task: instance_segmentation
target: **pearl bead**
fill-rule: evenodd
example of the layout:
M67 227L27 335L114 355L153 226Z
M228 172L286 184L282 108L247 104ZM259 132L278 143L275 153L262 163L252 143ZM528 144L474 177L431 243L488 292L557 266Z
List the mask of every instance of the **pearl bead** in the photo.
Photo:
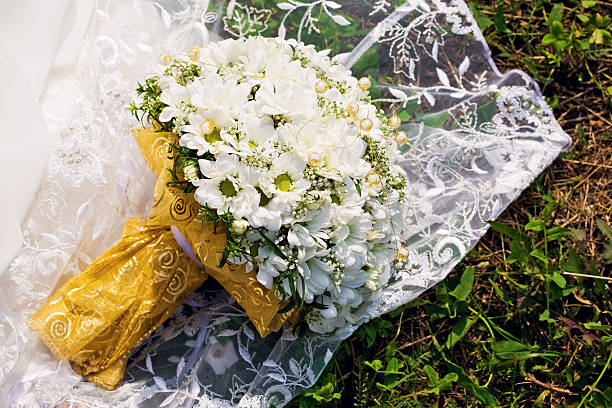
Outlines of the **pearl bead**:
M312 167L318 167L321 163L323 158L322 157L320 154L315 152L310 154L308 160L308 165Z
M197 61L200 57L200 47L196 46L192 47L187 53L188 57L193 61Z
M392 129L396 129L400 127L401 123L401 119L396 115L392 115L388 120L388 124Z
M404 261L408 259L409 257L409 250L407 247L403 246L401 246L396 252L396 258L399 260Z
M350 102L352 103L349 103L346 109L347 113L350 115L355 115L358 113L359 109L359 105L355 102Z
M365 77L361 77L358 81L358 84L361 89L365 91L369 89L371 86L371 80L367 77L363 76Z
M374 187L379 185L380 183L381 185L381 178L379 174L375 172L369 172L366 177L366 181L369 185L370 187Z
M315 85L315 91L318 93L323 93L327 91L328 89L328 85L326 81L322 80L319 80Z
M209 119L207 119L201 123L200 128L201 132L205 135L208 135L212 133L215 129L215 125L213 121Z
M161 54L158 59L160 64L164 65L168 65L171 63L172 59L169 55L165 54Z
M361 120L360 124L360 128L365 131L367 132L371 130L373 126L373 124L372 120L368 118L365 118Z
M408 136L406 132L399 130L395 135L395 141L400 145L404 144L408 142Z

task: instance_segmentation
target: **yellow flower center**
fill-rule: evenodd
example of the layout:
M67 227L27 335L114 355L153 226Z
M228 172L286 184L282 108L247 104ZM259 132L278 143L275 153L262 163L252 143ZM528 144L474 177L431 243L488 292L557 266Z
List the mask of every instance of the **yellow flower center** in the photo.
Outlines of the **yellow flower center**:
M278 190L285 192L290 191L292 184L291 178L290 177L287 173L283 173L274 179L274 183Z
M225 179L220 183L219 188L222 193L226 196L228 197L232 197L236 195L238 193L237 192L231 180L227 179Z

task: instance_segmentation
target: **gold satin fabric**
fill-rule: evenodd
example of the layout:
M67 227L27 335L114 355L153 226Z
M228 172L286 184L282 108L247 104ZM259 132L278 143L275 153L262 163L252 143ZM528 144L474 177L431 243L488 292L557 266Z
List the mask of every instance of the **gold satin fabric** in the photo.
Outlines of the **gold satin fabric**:
M228 291L243 308L262 337L281 328L284 322L297 317L297 311L278 313L283 306L273 290L268 290L257 281L255 271L247 272L242 265L228 265L218 268L226 238L221 226L215 234L212 223L204 223L198 218L199 206L192 194L186 194L172 183L171 173L166 170L172 168L174 159L172 144L178 144L178 137L172 133L140 128L133 133L145 160L158 177L152 207L148 217L132 217L126 222L121 240L98 258L83 272L72 278L53 294L28 322L58 358L70 360L74 370L95 384L107 389L114 389L122 378L129 351L164 322L208 276L214 277ZM172 224L180 230L203 265L203 269L185 253L176 241L171 230Z

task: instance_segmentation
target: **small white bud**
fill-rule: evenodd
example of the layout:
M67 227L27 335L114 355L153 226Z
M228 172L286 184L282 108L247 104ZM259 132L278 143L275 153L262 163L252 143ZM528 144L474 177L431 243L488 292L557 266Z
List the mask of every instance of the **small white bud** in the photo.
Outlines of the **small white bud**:
M231 226L230 231L235 234L240 235L244 234L249 226L249 223L245 220L243 219L234 220Z
M191 164L184 167L184 176L187 181L193 181L198 180L198 170L196 166L192 164Z

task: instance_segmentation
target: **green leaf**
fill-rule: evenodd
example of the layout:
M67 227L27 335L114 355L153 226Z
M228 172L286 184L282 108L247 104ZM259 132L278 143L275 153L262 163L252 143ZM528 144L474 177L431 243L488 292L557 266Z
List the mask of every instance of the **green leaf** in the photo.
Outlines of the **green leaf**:
M590 19L590 17L584 14L578 14L577 17L582 23L588 23Z
M529 249L523 241L513 240L510 247L511 251L510 257L507 259L508 263L511 263L517 260L521 265L525 265L528 261L529 257Z
M541 321L545 321L551 323L555 322L558 320L551 318L550 317L550 313L549 309L546 309L540 314L539 319Z
M604 43L604 30L597 28L593 31L593 32L589 40L589 43L601 45L605 44Z
M399 373L400 365L400 364L399 360L395 357L394 357L389 360L389 361L386 368L386 371L390 373Z
M461 367L447 360L447 367L449 371L457 375L457 381L466 391L471 392L478 401L487 407L498 407L499 403L493 397L485 388L475 383L466 373Z
M554 22L561 22L563 15L564 5L559 3L554 5L549 15L547 20L547 24L550 25Z
M517 341L518 343L519 339L506 330L502 328L496 324L491 320L487 318L486 318L490 326L507 340Z
M610 325L606 325L602 324L599 322L589 322L584 324L584 327L590 330L608 330L612 329L612 326Z
M505 33L509 32L509 30L506 25L504 13L505 13L505 9L503 5L503 3L500 3L496 10L496 12L494 18L494 22L496 30L497 31L501 33Z
M553 34L549 33L543 36L545 37L542 38L542 42L547 45L551 45L555 43L557 40L557 39Z
M457 382L458 378L458 374L456 373L447 373L439 382L437 386L437 388L441 391L449 390L452 385L452 383Z
M447 349L451 349L461 338L463 338L477 319L477 318L462 316L452 329L446 341L445 345Z
M477 23L481 31L484 31L489 27L495 23L490 19L478 9L478 5L475 3L470 3L469 7L470 7L471 10L475 20Z
M556 208L560 205L557 201L551 200L545 206L541 211L541 215L544 220L549 220L555 208Z
M288 276L287 279L292 297L292 299L296 305L297 306L298 295L296 290L294 277L292 276Z
M434 387L438 384L440 380L438 375L436 371L429 365L425 365L423 369L427 377L428 386L433 387Z
M519 231L513 228L506 224L495 221L486 221L491 227L494 231L498 232L511 238L517 240L524 238L526 238L526 235Z
M565 32L562 24L558 21L553 21L550 27L550 31L553 36L557 39L564 39L567 34Z
M546 235L548 242L553 241L561 239L571 234L571 230L561 227L553 227L551 228L546 230Z
M566 280L559 272L555 271L554 270L552 277L553 282L562 289L566 287L567 283Z
M293 299L289 299L291 300L282 308L277 312L280 314L287 313L295 307L297 306L294 300Z
M218 268L223 268L225 265L229 256L229 251L227 248L223 251L221 259L219 263Z
M377 47L372 47L366 51L352 67L353 71L357 77L364 75L372 70L377 70L379 66L379 57L377 51Z
M504 354L508 355L519 352L529 351L531 350L530 346L524 344L518 341L512 341L506 340L508 341L496 341L491 344L491 349L496 353L501 355Z
M373 369L377 372L380 372L383 368L382 362L379 360L377 359L370 362L371 361L365 361L365 365L366 365Z
M576 252L573 248L568 251L568 258L567 262L562 265L562 270L567 272L578 273L584 273L584 261Z
M545 254L542 250L538 249L531 251L530 254L533 257L539 260L545 264L548 264L549 262Z
M359 183L360 182L355 182L355 187L360 197L362 194L362 192L361 187Z
M598 3L594 0L582 0L581 4L583 8L589 8L594 6Z
M461 277L459 284L455 288L455 289L449 293L458 300L466 300L472 288L474 280L474 274L475 270L472 266L468 268L466 268Z
M545 228L545 224L543 220L541 219L535 218L531 220L526 224L525 229L526 231L530 230L537 231L543 231Z
M612 240L612 228L604 221L598 218L595 221L598 228L609 240Z
M497 283L496 283L490 278L488 278L489 283L491 284L499 298L506 304L511 303L514 299L514 297L506 295Z

